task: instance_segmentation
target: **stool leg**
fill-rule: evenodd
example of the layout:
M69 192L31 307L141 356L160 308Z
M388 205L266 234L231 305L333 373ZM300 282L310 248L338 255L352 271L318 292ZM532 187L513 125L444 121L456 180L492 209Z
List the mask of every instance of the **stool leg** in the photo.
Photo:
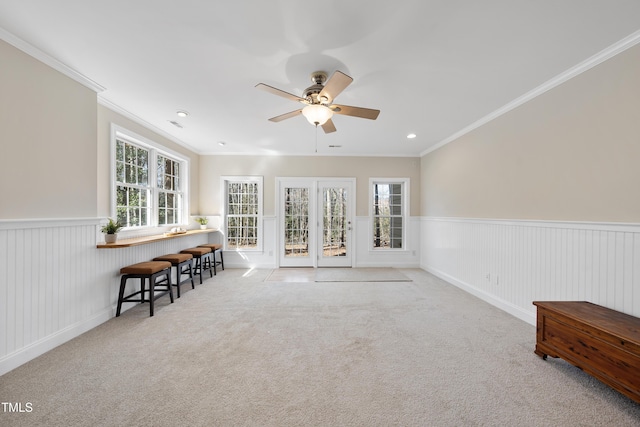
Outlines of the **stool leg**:
M216 251L214 249L211 253L213 268L213 274L216 275L217 275L216 262L215 255Z
M148 278L149 282L149 293L150 313L150 317L153 317L154 313L154 304L155 284L155 280L152 276ZM143 280L144 282L144 279L140 279Z
M196 267L195 265L197 275L199 271L200 280L200 284L204 283L203 282L202 277L202 257L197 257L196 260Z
M219 252L221 263L222 270L224 271L224 267L223 252L221 248L218 252Z
M118 300L117 306L116 317L119 317L121 313L122 299L123 301L125 287L128 276L127 275L123 275L121 279L121 281Z
M181 296L181 292L180 288L181 282L181 271L180 264L177 264L176 267L177 288L177 298L180 298Z
M207 257L209 264L209 269L211 279L213 277L212 266L212 258L213 252L210 253L206 255L208 255ZM213 268L215 271L215 265L214 263Z
M195 289L194 278L193 279L192 263L193 265L192 260L189 260L187 265L188 265L189 270L189 274L192 285L192 289Z
M176 267L176 278L177 282L176 283L176 287L178 288L177 293L179 299L180 297L180 282L181 284L180 278L182 275L180 272L180 265L179 263Z
M171 303L174 303L174 298L172 289L171 276L171 269L170 267L167 271L167 280L169 292L170 300ZM178 282L178 289L179 287L179 280Z

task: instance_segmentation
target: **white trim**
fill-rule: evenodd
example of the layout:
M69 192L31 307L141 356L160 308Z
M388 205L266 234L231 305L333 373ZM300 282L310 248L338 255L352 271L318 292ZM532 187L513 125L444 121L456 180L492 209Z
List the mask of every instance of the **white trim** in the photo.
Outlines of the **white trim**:
M427 221L453 222L470 223L483 223L488 224L511 225L537 227L550 228L573 229L597 230L604 231L627 232L640 233L640 223L626 223L604 222L574 221L542 220L514 219L469 218L459 217L422 217L422 220Z
M62 329L12 353L0 358L0 376L59 346L113 318L114 314L114 309L110 307L93 316L68 327Z
M102 95L98 94L97 99L98 104L115 112L138 124L155 133L197 154L203 155L203 153L198 151L197 149L178 139L172 135L148 122L119 106L104 98Z
M434 268L427 266L421 266L422 269L457 287L470 294L475 296L488 303L532 325L536 326L536 316L511 303L472 286L446 273Z
M394 154L384 153L380 154L368 153L310 153L306 154L281 152L268 151L260 152L256 150L251 152L210 151L202 151L197 154L204 155L229 156L252 156L275 157L333 157L382 157L405 158L419 158L420 154Z
M43 228L62 227L82 225L100 225L101 218L95 218L41 218L19 219L0 219L0 230L23 229L34 229Z
M28 43L2 28L0 28L0 38L9 44L48 66L97 93L104 91L105 88L87 77L68 66L32 45Z
M432 152L495 119L556 87L628 49L640 43L640 29L625 38L617 42L587 59L551 79L534 89L517 98L498 109L425 150L420 153L420 157Z

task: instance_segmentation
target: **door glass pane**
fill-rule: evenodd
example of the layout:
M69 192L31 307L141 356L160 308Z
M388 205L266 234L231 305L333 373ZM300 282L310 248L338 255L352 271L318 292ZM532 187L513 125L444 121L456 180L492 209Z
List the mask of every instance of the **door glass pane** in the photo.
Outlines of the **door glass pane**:
M284 217L285 225L285 257L304 257L309 256L309 192L307 188L285 188L285 219Z
M346 244L347 221L346 217L347 207L347 197L346 190L342 188L324 188L323 193L323 234L322 238L323 244L322 252L324 257L346 256L347 250Z

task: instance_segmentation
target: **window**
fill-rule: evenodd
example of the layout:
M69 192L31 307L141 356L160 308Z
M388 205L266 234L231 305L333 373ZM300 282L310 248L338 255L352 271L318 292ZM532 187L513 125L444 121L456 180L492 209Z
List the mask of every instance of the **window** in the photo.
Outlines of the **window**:
M406 216L408 209L408 187L409 183L408 179L397 179L377 180L371 180L371 215L373 227L372 231L373 249L404 249Z
M113 189L114 196L112 214L126 228L178 225L184 224L188 214L186 203L188 167L188 161L156 144L112 124L113 166L114 170Z
M149 184L149 151L123 140L117 139L116 144L116 214L118 222L129 227L144 226L149 226L148 203L151 188Z
M182 223L182 202L183 196L180 190L180 162L159 154L157 157L157 165L158 207L158 224L163 225L178 224Z
M247 250L261 250L262 244L261 240L262 230L261 224L262 210L262 177L223 177L222 181L225 187L224 192L226 198L225 209L226 241L226 249Z

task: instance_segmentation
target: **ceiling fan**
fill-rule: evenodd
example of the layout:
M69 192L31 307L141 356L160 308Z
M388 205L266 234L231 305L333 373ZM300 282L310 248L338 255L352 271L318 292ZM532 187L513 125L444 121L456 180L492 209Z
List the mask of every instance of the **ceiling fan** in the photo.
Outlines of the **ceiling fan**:
M333 100L353 81L351 77L337 70L327 81L327 73L323 71L317 71L311 74L311 80L313 85L305 89L301 97L262 83L256 84L257 88L282 97L305 104L303 108L268 119L273 122L278 122L301 114L305 116L310 123L322 127L325 133L336 132L336 127L330 118L335 114L344 115L374 120L379 116L380 110L333 104Z

